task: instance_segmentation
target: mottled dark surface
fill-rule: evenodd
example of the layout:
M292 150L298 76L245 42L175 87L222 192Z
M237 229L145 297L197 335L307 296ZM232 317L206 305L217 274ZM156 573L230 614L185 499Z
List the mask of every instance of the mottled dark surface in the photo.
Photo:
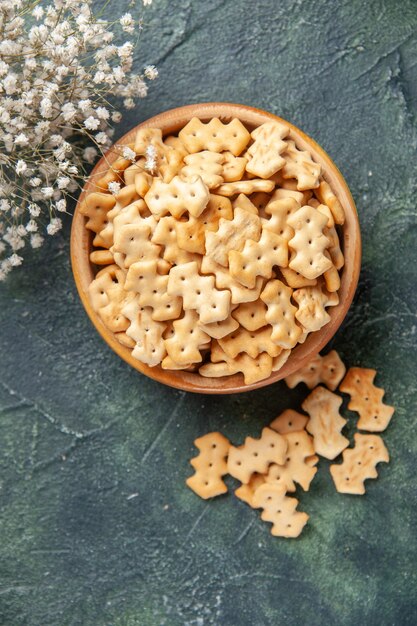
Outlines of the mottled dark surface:
M281 382L267 389L231 397L203 397L175 391L138 375L109 350L90 324L77 297L69 263L68 233L52 240L0 290L0 623L9 626L209 626L324 625L411 626L417 624L416 569L417 545L416 502L417 297L416 218L417 5L415 1L225 1L157 0L147 13L140 59L159 66L160 77L137 112L129 112L119 130L120 135L144 118L180 104L211 100L242 102L270 110L297 124L327 149L347 179L357 203L363 233L363 268L357 296L347 319L332 343L349 363L375 367L389 403L398 409L385 437L393 462L380 467L380 479L369 484L365 498L336 494L324 461L310 492L301 495L301 506L312 518L299 541L273 539L256 513L231 496L204 503L184 486L195 437L217 428L239 443L248 434L256 435L284 407L297 407L307 389L288 390Z

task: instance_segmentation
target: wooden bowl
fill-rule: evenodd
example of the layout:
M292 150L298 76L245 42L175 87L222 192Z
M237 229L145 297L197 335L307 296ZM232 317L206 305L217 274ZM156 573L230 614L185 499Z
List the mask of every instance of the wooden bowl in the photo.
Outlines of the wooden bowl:
M158 366L151 368L131 356L130 350L119 343L111 332L106 327L91 306L88 295L88 287L95 275L95 270L88 257L92 248L92 233L85 228L85 217L79 212L79 206L85 195L94 189L94 183L99 173L104 172L117 157L116 152L111 150L97 163L79 198L72 225L71 240L71 257L73 273L80 297L88 315L99 333L109 346L123 359L138 371L164 384L187 391L210 394L227 394L247 391L265 386L280 380L304 365L324 347L336 332L346 315L356 290L360 270L361 254L361 244L359 224L356 208L348 187L337 167L323 149L314 141L295 126L286 122L290 127L290 137L294 139L299 147L309 151L317 162L322 166L323 177L332 187L344 208L346 216L341 243L346 262L342 271L338 305L329 309L330 321L319 331L309 334L304 344L295 347L285 365L266 379L245 386L242 374L219 378L206 378L196 373L165 370ZM270 120L285 121L272 114L248 106L226 103L204 103L180 107L164 112L138 125L120 139L117 145L133 143L137 129L145 127L156 127L161 129L164 135L176 133L194 116L205 122L216 116L226 123L237 116L250 130Z

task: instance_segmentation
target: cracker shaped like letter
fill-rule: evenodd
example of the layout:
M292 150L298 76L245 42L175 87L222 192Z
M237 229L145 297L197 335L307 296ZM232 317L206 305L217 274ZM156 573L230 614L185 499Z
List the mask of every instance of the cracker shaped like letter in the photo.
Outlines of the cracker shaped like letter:
M261 294L260 299L267 305L266 320L272 325L273 331L271 338L276 344L285 349L290 349L295 346L302 332L301 328L295 323L295 314L297 310L291 303L292 288L291 289L278 280L270 280Z
M389 462L389 454L382 439L379 435L375 435L355 433L354 437L355 443L354 448L349 448L343 451L343 462L340 464L334 464L330 466L330 471L337 490L341 493L347 493L357 495L363 495L365 492L364 480L372 478L377 478L378 474L375 466L380 462Z
M187 486L203 499L206 499L220 495L227 492L227 487L221 477L227 473L227 458L230 446L229 440L218 432L211 432L195 440L194 444L201 453L190 461L195 470L194 474L186 480Z
M290 538L298 537L302 531L309 518L308 514L301 512L295 510L298 505L298 499L287 497L285 487L280 485L264 483L255 490L252 500L252 506L255 508L262 508L261 520L272 523L271 534L275 536Z
M267 471L268 467L271 463L275 463L279 465L284 465L287 448L287 442L284 437L267 427L262 430L262 435L258 440L251 437L247 437L244 444L238 447L230 446L228 461L228 473L239 480L244 484L248 483L253 473L257 472L263 474Z
M255 142L248 148L246 155L250 158L245 170L254 175L263 178L269 178L284 166L286 161L281 155L287 147L287 143L283 140L289 133L289 127L279 122L272 121L263 124L254 130L251 135Z
M198 217L203 211L207 205L210 197L209 191L200 176L196 176L193 180L185 181L179 176L175 176L168 184L158 178L154 178L152 185L144 199L150 210L157 217L164 216L169 213L178 219L187 211L195 217Z
M220 218L218 232L206 232L206 255L210 257L215 262L226 267L228 266L228 253L232 250L241 251L247 239L258 241L261 231L261 223L258 216L237 207L232 220Z
M272 464L269 468L266 478L267 483L283 485L288 492L293 492L297 489L295 483L299 484L307 492L317 471L316 465L319 459L314 453L315 452L313 440L305 431L297 431L287 433L283 435L287 442L288 446L286 454L286 461L284 466Z
M310 418L306 428L309 433L313 435L314 439L314 447L317 454L332 460L349 445L349 440L340 433L347 421L341 417L339 413L339 409L342 403L342 398L321 386L317 386L314 390L302 403L302 408L309 414Z
M289 263L290 269L297 271L308 279L315 279L333 266L331 259L323 253L330 243L328 238L323 234L323 230L326 226L328 218L311 206L305 205L288 217L287 223L295 230L295 235L288 243L290 249L293 253Z
M215 280L213 276L203 276L199 274L198 267L196 262L191 262L182 265L178 265L172 268L169 273L168 288L168 294L172 296L178 296L182 297L184 310L192 309L198 312L200 316L200 320L202 324L207 324L226 319L229 315L231 294L228 290L220 291L215 288Z
M318 384L322 383L327 386L330 390L334 391L345 374L346 369L337 352L334 349L325 356L317 355L306 365L284 379L288 387L292 389L303 381L310 390L314 389Z
M374 432L381 432L385 430L389 423L395 410L393 406L386 405L382 400L385 393L384 389L378 387L374 385L374 381L376 374L376 370L364 368L354 367L350 368L340 386L341 391L347 393L351 396L348 406L349 409L358 412L360 416L357 425L358 429Z

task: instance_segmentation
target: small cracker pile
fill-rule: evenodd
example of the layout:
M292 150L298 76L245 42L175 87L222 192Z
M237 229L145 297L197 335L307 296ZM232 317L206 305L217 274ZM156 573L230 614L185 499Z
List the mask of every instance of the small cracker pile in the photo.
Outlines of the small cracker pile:
M318 355L305 367L285 379L290 389L303 381L312 391L301 405L306 415L288 408L265 428L258 439L247 437L243 445L233 446L225 436L215 431L194 440L200 454L190 461L195 471L185 482L196 494L205 499L227 493L227 487L222 479L227 473L242 483L235 491L235 495L253 508L262 510L261 519L272 523L271 532L274 536L293 538L300 535L309 518L308 514L297 510L298 500L293 495L298 487L307 492L316 473L319 456L333 461L342 454L342 463L330 465L330 472L337 490L341 493L360 495L365 493L365 480L377 477L376 464L390 461L387 449L379 434L388 426L395 409L383 403L384 390L374 386L375 370L353 367L345 375L346 369L338 354L334 350L325 356ZM355 428L373 433L354 433L354 447L349 447L349 440L341 434L346 422L339 412L343 397L333 392L343 378L338 390L350 395L348 408L360 414Z
M330 319L327 308L338 304L339 272L345 263L338 238L345 218L342 206L309 153L300 149L292 138L290 128L277 120L266 123L250 132L237 118L226 124L215 118L205 124L194 117L176 136L163 137L160 129L141 128L129 149L133 159L119 158L96 182L96 190L88 195L80 206L87 228L95 234L90 260L100 268L89 287L89 295L93 308L107 327L123 345L132 350L132 356L151 367L160 366L164 369L198 371L202 376L220 377L242 372L246 384L255 383L281 368L296 345L305 341L308 334L320 330Z

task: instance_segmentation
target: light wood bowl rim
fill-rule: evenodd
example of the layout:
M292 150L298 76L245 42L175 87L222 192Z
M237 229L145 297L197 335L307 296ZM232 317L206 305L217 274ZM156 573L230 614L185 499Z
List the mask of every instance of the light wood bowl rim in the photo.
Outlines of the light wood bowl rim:
M106 170L117 157L117 153L112 147L95 166L79 197L73 218L70 243L72 269L79 296L92 323L110 348L135 369L153 379L177 389L204 394L229 394L249 391L269 385L280 380L303 366L325 346L338 330L349 309L358 283L361 261L361 240L359 222L355 205L349 189L341 173L326 152L312 139L295 126L279 117L262 110L239 104L214 102L188 105L163 112L139 124L117 141L117 146L133 142L137 129L145 127L160 127L165 135L175 133L193 117L199 117L203 122L217 116L224 122L236 117L251 128L268 121L275 120L289 124L290 136L296 140L298 146L309 150L313 156L322 166L324 179L329 182L344 207L346 219L343 229L343 250L345 257L345 265L342 272L339 294L340 301L338 306L329 308L330 321L320 330L309 335L304 343L294 348L288 360L280 371L272 373L269 378L245 386L242 374L219 378L207 378L194 373L179 371L164 370L159 366L151 368L132 357L131 350L119 343L112 332L108 330L91 306L88 295L88 287L94 276L94 270L89 258L92 236L85 226L85 217L79 212L79 206L86 194L93 190L95 177Z

